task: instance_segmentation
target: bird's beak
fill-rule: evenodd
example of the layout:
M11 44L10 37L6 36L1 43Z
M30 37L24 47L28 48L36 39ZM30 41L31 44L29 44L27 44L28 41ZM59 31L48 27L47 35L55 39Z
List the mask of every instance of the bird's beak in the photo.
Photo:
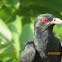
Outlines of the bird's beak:
M53 24L62 24L62 20L58 18L52 18L54 19L50 22Z

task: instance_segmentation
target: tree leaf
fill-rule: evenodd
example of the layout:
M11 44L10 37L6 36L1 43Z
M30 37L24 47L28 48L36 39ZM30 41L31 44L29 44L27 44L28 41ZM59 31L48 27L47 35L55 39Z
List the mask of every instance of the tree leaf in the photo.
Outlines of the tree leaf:
M14 14L13 15L14 11L9 9L10 8L5 7L4 8L0 10L0 17L3 21L7 22L8 21L12 18Z
M21 21L22 17L20 17L17 15L16 14L16 19L14 19L14 21L10 23L9 24L8 26L12 34L12 39L14 43L15 44L13 44L15 49L18 53L19 54L20 49L20 45L19 36L21 35L22 29L22 22Z
M17 9L19 8L20 4L19 0L3 0L1 1L5 4L4 5L10 8Z
M31 25L27 24L24 26L23 25L22 32L20 38L21 43L20 41L21 46L21 50L23 50L24 47L29 40L33 40L33 31L31 27Z
M0 19L0 36L3 38L1 39L5 39L7 42L11 41L11 33L7 26L3 21L4 20Z
M2 60L7 57L10 57L12 60L12 58L16 58L16 54L13 52L11 51L7 52L9 51L5 52L4 52L0 54L0 60Z

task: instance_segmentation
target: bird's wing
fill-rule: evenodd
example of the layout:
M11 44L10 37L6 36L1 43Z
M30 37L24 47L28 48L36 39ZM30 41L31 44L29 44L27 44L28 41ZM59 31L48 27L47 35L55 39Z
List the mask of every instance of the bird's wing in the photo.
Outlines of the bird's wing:
M34 42L30 42L32 41L28 42L26 46L25 47L25 48L22 53L20 58L20 62L32 62L34 59L36 53L35 50Z

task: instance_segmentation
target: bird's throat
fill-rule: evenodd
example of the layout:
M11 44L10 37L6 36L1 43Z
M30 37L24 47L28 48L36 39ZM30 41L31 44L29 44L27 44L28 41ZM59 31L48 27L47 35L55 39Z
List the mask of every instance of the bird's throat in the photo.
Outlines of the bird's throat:
M47 50L46 49L46 45L47 47L48 39L51 38L49 37L53 35L53 31L52 33L53 27L55 25L50 25L47 29L43 29L35 28L34 32L35 30L34 35L34 43L36 47L36 48L39 52Z
M37 50L40 52L44 50L45 52L46 47L45 46L47 45L48 41L48 37L49 33L48 30L46 30L43 32L39 30L35 30L34 38L34 42Z

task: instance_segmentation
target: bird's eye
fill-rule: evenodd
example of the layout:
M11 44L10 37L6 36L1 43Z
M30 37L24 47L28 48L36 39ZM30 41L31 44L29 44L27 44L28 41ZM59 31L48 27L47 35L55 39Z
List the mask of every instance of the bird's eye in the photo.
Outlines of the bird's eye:
M47 21L47 19L43 19L43 22L46 23Z

